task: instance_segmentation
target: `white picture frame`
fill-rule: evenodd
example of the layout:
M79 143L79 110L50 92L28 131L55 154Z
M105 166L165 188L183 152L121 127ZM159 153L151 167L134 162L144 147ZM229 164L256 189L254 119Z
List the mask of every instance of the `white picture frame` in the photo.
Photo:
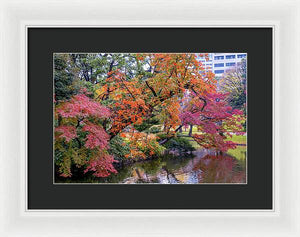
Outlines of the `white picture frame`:
M297 104L300 83L297 71L299 66L300 14L300 3L296 1L279 0L251 1L225 0L199 1L187 0L183 1L149 0L142 2L138 0L124 1L120 0L98 1L81 0L41 1L28 0L24 1L12 0L5 0L0 3L1 31L1 56L0 117L1 121L0 174L1 180L0 191L0 236L150 236L294 236L300 236L300 204L299 186L300 174L297 170L300 164L297 149L299 142L300 113ZM28 26L35 27L174 27L273 27L273 188L273 210L150 210L113 210L43 210L33 211L27 209L26 163L27 157L27 93L26 30Z

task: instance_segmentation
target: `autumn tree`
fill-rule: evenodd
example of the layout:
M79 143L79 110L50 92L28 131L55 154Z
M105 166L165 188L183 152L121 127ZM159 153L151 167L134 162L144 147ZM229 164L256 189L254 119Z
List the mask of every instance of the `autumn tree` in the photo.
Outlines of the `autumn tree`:
M77 167L83 167L85 173L91 171L96 177L104 177L117 172L112 163L115 162L114 157L108 153L110 136L106 133L104 125L106 120L110 117L111 113L108 109L98 103L91 100L90 98L83 94L79 94L72 97L71 100L60 104L55 111L55 115L57 123L55 130L56 163L59 168L58 172L64 177L71 177L72 173L71 169L74 164Z
M194 91L190 95L192 98L182 112L180 116L183 124L192 124L197 126L200 130L201 134L194 134L193 137L199 145L207 149L214 149L217 151L225 152L229 149L234 149L237 145L229 140L228 139L234 134L240 134L243 129L243 124L245 121L242 111L234 109L227 104L226 98L227 94L217 93L218 92L209 93L204 96L200 97Z
M140 124L147 119L154 117L158 118L164 125L165 131L168 133L175 130L182 124L179 118L180 108L180 100L183 96L185 92L191 88L199 94L200 96L215 90L215 82L212 73L202 74L203 70L201 63L198 61L195 54L136 54L136 65L142 64L147 72L138 74L134 77L128 77L124 68L115 70L108 73L106 83L99 89L97 97L101 103L105 103L105 100L111 100L109 107L112 112L113 123L109 132L113 136L119 133L125 128L130 125Z

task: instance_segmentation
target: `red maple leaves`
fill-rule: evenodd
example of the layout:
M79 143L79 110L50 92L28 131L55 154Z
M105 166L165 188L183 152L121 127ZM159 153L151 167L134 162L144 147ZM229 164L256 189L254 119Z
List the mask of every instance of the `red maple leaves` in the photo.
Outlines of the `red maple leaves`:
M64 139L66 143L70 143L75 138L81 147L84 142L84 147L91 150L91 152L81 148L80 152L73 151L72 155L82 161L80 164L86 165L85 172L89 171L93 171L95 176L100 177L105 177L117 172L112 163L116 162L112 156L108 154L107 150L110 137L101 125L97 121L109 118L110 114L110 111L99 103L94 101L82 93L71 98L71 100L62 104L61 106L56 109L56 116L61 118L61 122L62 124L55 129L57 140ZM61 172L63 177L71 177L70 167L61 170L68 172ZM62 163L62 167L67 165L70 166L69 158L67 156L66 162ZM84 140L78 135L83 132L86 133ZM69 144L70 148L73 145Z
M117 171L113 165L114 162L117 162L112 155L106 153L102 153L100 150L99 153L89 161L87 168L84 171L85 173L89 171L92 171L94 176L99 177L106 177L110 175L112 173L117 173Z
M58 127L54 130L59 134L58 137L59 138L65 138L66 142L68 142L75 138L76 136L77 138L76 128L73 126L62 125Z
M92 149L96 148L103 149L107 148L108 146L109 135L106 132L102 127L91 123L87 123L89 124L83 126L82 131L88 132L88 134L86 137L85 147Z
M61 106L56 109L56 111L61 117L66 118L80 118L78 117L83 118L92 116L95 117L103 118L107 118L110 116L110 112L107 108L96 102L90 99L90 98L83 94L79 94L74 96L71 100L65 103Z
M243 112L238 110L233 110L227 103L225 99L226 98L226 94L219 93L215 92L216 93L209 93L199 98L196 93L191 93L191 100L187 104L185 108L182 112L180 116L184 125L189 124L196 125L200 128L201 134L194 134L193 136L196 142L203 147L207 149L214 149L218 151L226 152L228 149L232 149L236 148L236 144L233 142L228 140L229 137L232 137L232 134L240 133L243 129L242 122L244 121Z

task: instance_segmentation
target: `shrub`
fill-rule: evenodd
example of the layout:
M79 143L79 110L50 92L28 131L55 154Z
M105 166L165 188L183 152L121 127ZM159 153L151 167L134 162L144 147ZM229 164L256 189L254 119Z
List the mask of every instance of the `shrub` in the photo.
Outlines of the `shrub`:
M149 128L149 130L150 133L155 133L156 134L160 132L161 132L161 126L157 125L155 125Z
M189 141L184 138L180 137L172 137L174 138L170 138L170 140L164 144L162 145L166 148L171 150L174 149L178 150L180 152L194 151L195 149L190 143ZM162 140L168 137L167 136L166 134L160 134L159 136L161 140Z
M116 160L120 161L124 159L126 159L125 156L126 153L127 155L130 151L130 149L128 143L125 142L123 138L118 135L119 136L116 136L112 139L110 140L109 149L109 153L113 155L114 156Z

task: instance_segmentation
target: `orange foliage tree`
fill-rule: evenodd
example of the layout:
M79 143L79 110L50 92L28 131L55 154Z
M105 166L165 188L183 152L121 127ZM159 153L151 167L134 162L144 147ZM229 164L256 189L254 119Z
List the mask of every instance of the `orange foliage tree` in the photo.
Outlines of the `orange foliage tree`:
M109 99L112 101L109 106L112 113L112 125L109 130L112 137L119 133L129 125L140 124L144 121L153 117L159 115L163 121L165 129L167 133L174 132L182 124L179 117L180 109L180 100L186 92L192 88L200 97L208 93L214 92L216 88L215 85L214 74L210 72L205 73L197 57L206 55L188 54L155 54L136 54L137 64L143 63L145 69L149 73L145 74L138 74L132 78L126 77L126 70L118 69L108 72L106 82L98 93L97 97L100 102Z

